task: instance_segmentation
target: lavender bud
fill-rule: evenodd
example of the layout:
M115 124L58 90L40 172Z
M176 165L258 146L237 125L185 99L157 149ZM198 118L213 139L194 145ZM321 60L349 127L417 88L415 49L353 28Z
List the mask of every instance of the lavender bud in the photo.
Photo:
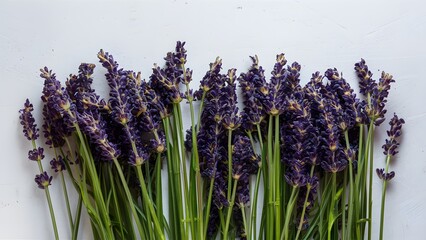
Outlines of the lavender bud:
M66 168L64 160L62 156L58 156L58 158L53 158L50 162L51 168L56 172L60 172L66 170Z
M45 158L44 153L44 149L40 147L39 147L36 149L31 150L28 152L28 156L29 160L36 161L40 161Z
M395 177L395 173L394 171L388 172L390 173L385 173L385 170L383 168L379 169L380 168L376 169L376 172L379 178L385 181L389 181L393 179Z
M50 184L51 186L52 176L49 176L45 170L43 173L39 174L36 175L35 180L35 181L40 189L46 189Z

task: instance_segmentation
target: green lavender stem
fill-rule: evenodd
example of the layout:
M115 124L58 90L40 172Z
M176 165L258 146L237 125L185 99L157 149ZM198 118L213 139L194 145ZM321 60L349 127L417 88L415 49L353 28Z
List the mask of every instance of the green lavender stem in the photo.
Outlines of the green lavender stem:
M225 225L224 232L224 238L222 239L227 240L228 238L229 229L230 221L234 204L236 192L238 181L237 179L234 179L234 182L231 197L229 203L228 210L227 212Z
M154 207L153 207L151 199L149 199L146 185L141 168L140 164L139 166L136 166L137 173L140 183L142 192L142 196L145 204L148 205L149 210L149 214L151 215L154 226L157 232L157 234L158 238L163 240L166 238L165 237L162 230L158 220L158 218L155 213Z
M118 158L113 158L113 161L115 165L117 171L119 175L119 177L122 183L122 186L124 190L130 207L140 234L142 236L144 232L142 229L142 226L135 208L132 196L128 187L127 182L125 178L120 165L117 159Z
M274 192L275 192L274 196L275 208L275 229L276 233L275 234L277 237L281 235L281 188L280 184L282 180L281 177L281 167L280 154L279 131L280 133L279 126L279 116L275 116L275 125L274 138L275 136L274 143L274 165L275 175L274 173L275 181L274 180L275 185Z
M381 203L381 207L380 224L380 232L379 239L382 240L383 240L384 226L384 222L385 204L386 193L387 183L388 181L384 179L383 182L383 186ZM391 155L387 155L386 160L385 172L387 175L390 162Z
M289 238L289 225L291 217L295 203L297 199L297 194L298 196L299 189L297 186L293 186L293 188L290 197L289 202L287 206L285 219L283 233L281 236L281 240L288 240Z
M306 194L304 201L303 207L297 231L296 235L295 240L298 240L300 234L303 226L305 214L306 214L306 209L308 205L308 200L310 192L312 188L312 186L309 182L306 187L307 187ZM311 167L310 174L310 178L312 178L314 173L315 167L314 163Z
M227 197L229 201L231 198L232 180L231 175L232 177L232 131L230 128L228 131L228 188Z
M369 218L368 225L368 239L371 240L372 230L372 202L373 204L372 196L373 192L372 192L373 172L373 165L374 137L374 122L375 121L371 120L369 128L370 139L369 150L369 159L370 163L369 170L369 181L368 202L368 220Z

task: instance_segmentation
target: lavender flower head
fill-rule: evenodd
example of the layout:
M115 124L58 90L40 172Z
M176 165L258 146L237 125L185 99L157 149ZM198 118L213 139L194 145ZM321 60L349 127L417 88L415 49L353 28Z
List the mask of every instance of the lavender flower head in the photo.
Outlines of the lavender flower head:
M28 153L28 156L29 160L36 161L40 161L45 158L44 153L44 149L40 147L37 148L32 150L31 149Z
M400 144L398 140L401 134L402 125L405 123L404 119L400 118L395 114L394 113L394 117L390 120L389 125L390 123L390 130L387 131L388 139L386 139L386 142L382 147L384 150L383 154L393 156L397 154L398 153L397 148Z
M35 180L35 181L40 189L46 189L50 184L51 186L52 176L49 176L45 170L43 173L39 174L36 175Z
M356 121L357 114L356 97L350 85L346 81L339 73L336 68L332 69L328 69L325 73L325 76L329 79L329 83L326 87L330 93L334 93L336 100L342 108L342 120L339 124L340 128L343 132L351 128L355 125Z
M66 168L64 160L62 156L58 156L58 158L53 158L50 162L51 168L56 172L61 172L65 170L66 170Z
M245 131L255 131L255 125L259 125L266 117L266 113L262 103L259 97L257 97L261 95L261 89L265 87L266 83L263 68L259 65L258 56L250 57L252 59L253 63L248 73L242 73L238 79L242 92L244 107L242 114L242 126Z
M388 173L385 172L385 169L382 168L378 169L380 168L376 169L376 173L380 179L385 180L383 181L388 181L392 180L395 176L395 172L393 171L392 171Z
M20 123L23 127L23 131L24 135L28 140L33 141L37 139L39 135L38 133L39 129L38 129L34 118L32 114L33 109L33 105L27 98L24 104L24 108L19 111L20 115L19 117L20 121Z
M364 59L361 59L361 61L357 63L356 63L354 68L360 80L359 84L360 86L360 93L366 96L367 94L371 94L376 85L375 81L372 78L373 75L366 64Z
M200 82L200 89L195 92L194 95L197 99L201 100L203 95L204 95L217 85L217 84L221 82L220 79L221 78L220 71L222 67L222 60L218 56L215 61L216 62L210 63L210 68L206 73L202 80Z
M365 65L365 61L362 59L360 63L355 64L355 68L361 81L360 83L361 93L367 94L369 100L365 107L365 111L368 116L369 120L374 122L375 125L378 126L385 121L384 115L385 115L387 111L385 108L385 106L389 92L391 83L394 82L393 76L387 73L383 72L382 73L378 83L371 79L372 74L368 69L367 65Z
M115 144L110 142L103 126L104 123L100 120L95 118L89 114L86 113L79 115L79 123L82 127L82 130L89 138L95 145L95 147L100 153L103 160L107 161L111 161L116 158L120 155L120 151Z

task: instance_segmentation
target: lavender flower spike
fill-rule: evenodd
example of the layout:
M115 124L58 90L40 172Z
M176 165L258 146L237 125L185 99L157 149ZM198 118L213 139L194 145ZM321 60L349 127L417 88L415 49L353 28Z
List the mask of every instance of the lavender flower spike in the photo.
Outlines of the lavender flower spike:
M36 175L35 180L35 181L40 189L46 189L50 184L51 186L52 176L49 176L45 170L43 173L39 174Z
M389 121L390 127L391 126L389 131L387 131L387 134L389 138L390 139L386 139L386 143L381 147L384 149L384 154L393 156L397 154L398 153L397 148L400 144L397 138L399 138L401 134L401 130L402 126L405 122L404 119L400 118L395 114L394 113L394 117Z
M23 127L23 132L26 138L31 141L35 140L38 138L39 134L38 135L39 130L36 124L35 125L35 120L32 114L33 108L33 106L27 98L24 106L25 107L18 112L22 115L20 115L20 123Z

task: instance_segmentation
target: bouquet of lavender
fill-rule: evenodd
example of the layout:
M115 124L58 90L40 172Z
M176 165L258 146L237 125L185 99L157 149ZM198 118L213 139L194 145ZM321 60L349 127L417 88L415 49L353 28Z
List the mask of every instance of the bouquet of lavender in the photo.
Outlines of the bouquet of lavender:
M32 114L33 107L28 98L19 114L25 137L33 143L28 158L38 163L39 171L35 178L38 187L45 191L56 239L60 239L49 189L53 179L43 168L42 161L47 154L53 156L50 164L53 171L59 175L66 205L72 239L77 239L82 209L88 212L94 239L215 239L218 235L223 239L356 239L371 238L372 224L374 131L385 121L386 103L393 77L383 72L379 80L375 81L364 60L354 64L363 98L358 98L349 84L337 69L329 69L322 75L317 71L304 87L300 84L301 65L296 62L288 64L284 55L278 53L270 81L266 80L263 69L257 56L251 57L253 63L248 71L238 75L235 68L222 73L222 60L218 57L210 66L196 91L189 88L193 73L187 66L187 56L184 42L177 42L176 48L165 55L163 67L154 64L149 80L143 80L139 72L122 69L110 54L101 50L98 54L99 61L106 70L105 76L110 90L108 99L101 98L92 87L95 64L82 63L77 74L71 74L63 85L47 67L41 69L44 86L42 93L43 108L42 141L51 150L48 154L36 144L40 134ZM386 157L385 168L375 170L383 183L379 239L383 239L385 199L388 182L396 175L389 168L391 158L397 153L403 120L395 114L390 123L389 138L383 146ZM189 103L191 126L185 133L181 102ZM69 194L78 194L77 208L72 211ZM243 108L239 110L237 88L241 89ZM162 192L164 181L168 184L168 193ZM72 181L73 189L67 186L66 176ZM168 207L163 204L163 193L168 200Z

